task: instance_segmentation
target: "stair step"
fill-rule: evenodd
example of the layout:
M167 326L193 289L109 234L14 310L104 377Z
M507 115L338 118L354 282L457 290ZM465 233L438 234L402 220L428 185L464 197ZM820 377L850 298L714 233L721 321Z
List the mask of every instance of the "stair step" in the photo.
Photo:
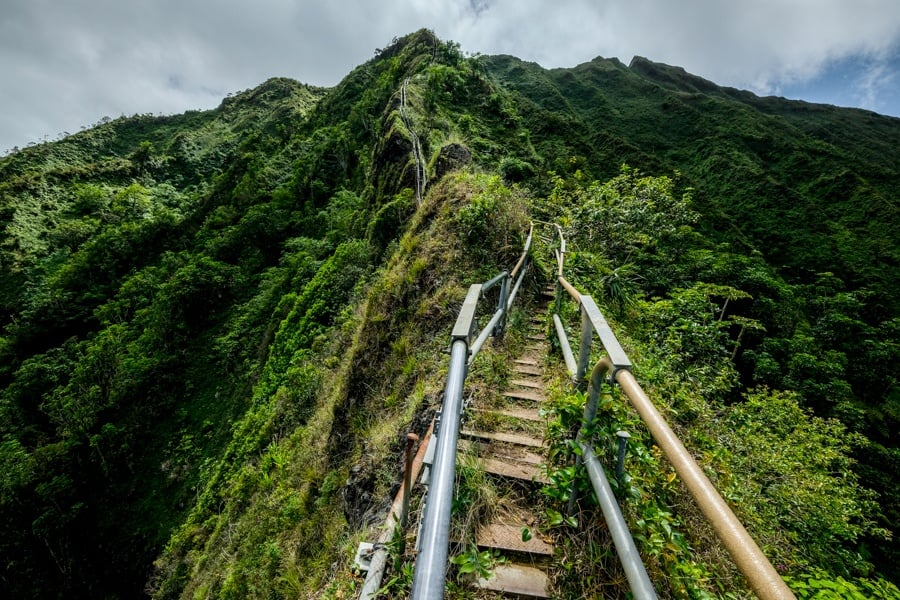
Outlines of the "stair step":
M531 452L524 447L512 445L500 446L491 444L487 446L483 453L486 456L490 456L502 461L525 464L538 467L544 464L545 460L541 455Z
M544 484L549 482L543 471L539 466L527 464L508 462L499 458L482 457L481 461L484 468L485 472L503 477Z
M478 578L475 584L480 589L527 598L549 598L549 581L546 573L536 567L511 563L496 565L489 579Z
M522 540L522 529L527 524L512 524L495 522L479 528L476 537L476 542L478 546L486 548L493 548L506 551L532 555L549 556L553 555L553 546L543 541L535 530L531 528L532 537L526 542Z
M539 376L543 374L541 369L539 367L530 365L515 365L512 369L513 372L518 374Z
M471 438L476 438L508 443L537 448L545 446L543 440L537 439L526 435L501 432L483 432L471 430L461 430L461 435Z
M544 394L540 392L524 390L508 390L501 393L501 395L505 397L536 402L543 402L545 398Z
M495 443L489 441L485 443L471 440L461 439L458 446L461 451L467 451L472 452L481 457L490 458L506 462L528 465L538 467L544 464L545 460L544 457L529 450L523 446L511 444Z
M511 385L515 385L528 388L544 390L544 384L540 380L518 379L514 379L509 382Z
M461 438L458 443L458 450L475 454L480 460L485 472L503 477L544 484L549 483L542 468L544 461L543 457L527 450L525 446L507 441L501 440L490 440L486 444Z
M528 358L523 357L512 361L516 364L530 366L537 366L539 363L533 358Z
M541 422L545 420L539 413L538 409L534 408L516 407L510 408L472 408L471 410L484 413L491 413L528 421L536 421Z

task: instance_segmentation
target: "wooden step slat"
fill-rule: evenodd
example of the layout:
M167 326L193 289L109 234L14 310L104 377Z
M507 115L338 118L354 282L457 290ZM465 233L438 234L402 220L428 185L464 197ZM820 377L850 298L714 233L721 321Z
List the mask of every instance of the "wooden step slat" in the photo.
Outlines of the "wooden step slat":
M482 452L484 456L492 457L504 461L530 465L538 467L544 464L545 460L542 456L526 450L525 447L511 446L500 446L489 443Z
M544 446L543 440L537 439L526 435L501 432L483 432L471 430L463 430L459 433L465 437L485 439L494 441L505 442L518 445L539 448Z
M489 579L478 578L475 584L480 589L527 598L549 598L549 581L545 572L535 567L511 563L496 565Z
M545 385L540 380L526 379L514 379L509 382L512 385L534 389L538 389L543 390Z
M539 410L535 408L516 407L510 408L476 408L470 409L476 412L490 413L523 420L540 422L546 420L539 415Z
M507 462L529 465L539 467L545 463L545 457L530 451L524 446L496 443L490 441L484 442L475 441L464 439L460 439L458 443L458 447L460 451L472 452L481 457L490 458Z
M513 372L518 374L539 376L543 374L541 369L539 367L531 365L515 365L512 369Z
M542 402L545 400L545 396L540 392L521 390L507 390L501 393L502 396L515 399L526 400L536 402Z
M532 527L532 537L526 542L522 541L522 525L518 524L492 523L479 528L476 537L476 542L480 547L496 549L533 555L550 556L553 552L553 547L542 540Z
M483 457L481 460L485 472L503 477L544 484L549 483L543 471L539 466L527 464L508 462L504 460L495 458Z
M513 362L517 364L531 366L537 366L539 363L533 358L529 358L521 357L523 358L515 359Z

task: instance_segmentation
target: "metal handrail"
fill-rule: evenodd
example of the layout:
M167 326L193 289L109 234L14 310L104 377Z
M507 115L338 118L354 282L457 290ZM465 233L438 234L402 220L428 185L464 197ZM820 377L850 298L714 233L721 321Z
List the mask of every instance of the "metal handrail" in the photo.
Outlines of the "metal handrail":
M582 319L582 331L578 362L573 369L567 357L567 368L577 384L583 380L590 353L593 331L597 332L607 356L594 368L610 372L609 381L619 385L648 428L652 436L670 462L754 592L762 600L796 600L794 595L696 462L665 421L631 373L631 363L618 341L590 296L581 294L562 277L565 255L565 239L561 228L556 225L561 247L555 251L558 264L557 313L561 302L561 290L565 289L581 305ZM568 341L561 322L555 314L554 322L559 321L556 330L565 353ZM596 414L596 400L591 410L589 401L585 408L585 419L582 430Z
M588 400L585 405L582 425L579 429L575 444L583 451L576 456L576 473L583 460L586 467L605 519L634 597L638 600L656 600L657 596L621 511L609 484L604 471L590 443L583 441L583 430L595 419L601 387L608 373L613 372L615 368L609 357L604 357L596 363L591 375ZM568 513L572 514L577 497L577 490L574 480L569 499Z
M583 454L586 467L606 522L633 594L634 600L657 600L657 595L622 515L606 476L604 470L595 454L592 445L583 441L580 445Z
M533 228L532 224L519 260L510 272L503 272L483 284L471 284L451 334L451 358L440 416L440 428L435 437L436 449L423 513L420 537L420 550L416 561L411 596L411 600L438 600L443 598L448 560L450 522L455 474L455 463L463 401L463 389L469 366L489 336L502 336L505 326L505 318L512 305L526 272L528 254L531 247ZM499 284L500 290L497 308L490 320L474 340L478 303L485 291ZM509 294L509 283L517 274L518 278Z
M515 277L518 271L523 265L527 255L530 249L533 237L533 232L534 226L531 222L528 235L526 240L523 251L519 259L510 274L510 277L516 278Z

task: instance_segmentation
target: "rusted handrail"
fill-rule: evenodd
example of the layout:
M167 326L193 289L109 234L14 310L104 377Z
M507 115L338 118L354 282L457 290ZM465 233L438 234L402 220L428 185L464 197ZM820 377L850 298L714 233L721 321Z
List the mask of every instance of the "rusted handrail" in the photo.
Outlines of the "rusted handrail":
M669 426L630 372L620 370L614 378L648 428L656 442L672 464L675 470L724 545L755 593L762 599L793 599L794 595L699 466Z
M531 246L533 237L533 230L534 226L532 222L529 231L522 254L516 264L510 272L510 278L515 278L519 270L523 265Z
M369 600L374 599L381 584L386 564L387 554L386 544L391 541L398 526L404 529L408 515L408 505L411 488L411 482L417 478L424 462L424 456L431 437L434 425L433 419L414 457L410 464L409 450L410 444L415 442L414 434L408 434L408 443L406 461L403 480L383 526L382 532L378 539L369 565L369 569L358 600Z
M581 298L581 294L577 290L577 289L564 278L562 274L558 274L557 279L558 284L577 302L580 302Z
M796 600L794 595L696 462L649 399L630 371L631 363L591 297L565 289L580 304L582 315L582 331L578 363L574 370L567 359L567 367L575 382L583 381L594 330L597 332L608 358L603 359L594 370L610 371L610 380L618 384L646 425L648 429L724 545L751 588L761 600ZM565 288L563 274L565 251L565 240L561 227L556 225L561 247L555 251L558 265L557 312L561 301L561 288ZM596 413L596 400L586 404L583 426L587 425ZM556 328L563 349L569 345L561 323Z

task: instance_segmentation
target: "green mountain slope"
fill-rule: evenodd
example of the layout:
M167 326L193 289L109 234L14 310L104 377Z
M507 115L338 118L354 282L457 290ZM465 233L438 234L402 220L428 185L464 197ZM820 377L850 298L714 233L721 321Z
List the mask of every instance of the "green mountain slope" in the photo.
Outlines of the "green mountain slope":
M709 433L696 419L744 402L755 408L768 387L774 407L786 397L860 435L836 450L835 466L850 473L834 494L850 507L806 529L777 502L746 497L748 516L773 545L783 534L792 569L820 568L836 575L896 577L897 546L883 535L900 517L895 488L900 478L900 391L894 366L900 357L899 120L865 112L769 98L719 86L663 64L598 59L570 69L549 70L506 56L464 58L456 47L422 30L393 42L329 90L278 78L228 98L215 110L174 116L122 118L0 159L0 577L0 587L14 597L298 597L328 588L337 597L351 587L346 556L391 495L399 434L421 428L440 399L445 340L466 286L514 259L528 218L565 223L574 243L573 279L600 300L652 363L677 369L694 388L693 409L679 412L682 426L699 440ZM859 484L881 495L881 515L847 516L872 500ZM737 480L751 468L736 460L715 465ZM429 178L426 196L416 199L417 167ZM803 431L805 412L784 409ZM671 364L653 357L654 348L671 353ZM797 441L786 456L809 454ZM752 413L741 424L773 417ZM722 437L740 456L740 441ZM643 180L641 172L674 179Z
M809 279L810 273L832 271L853 288L869 285L892 314L896 314L900 277L895 231L898 207L895 186L900 164L895 150L900 142L897 119L859 110L843 110L774 98L759 98L749 93L720 87L678 69L636 58L628 68L616 60L598 59L571 69L546 70L510 57L486 57L489 74L517 95L519 111L545 164L560 172L562 165L553 162L576 157L580 167L596 177L612 177L623 162L654 172L680 171L696 188L695 200L698 210L711 217L702 226L717 239L756 248L793 279Z

